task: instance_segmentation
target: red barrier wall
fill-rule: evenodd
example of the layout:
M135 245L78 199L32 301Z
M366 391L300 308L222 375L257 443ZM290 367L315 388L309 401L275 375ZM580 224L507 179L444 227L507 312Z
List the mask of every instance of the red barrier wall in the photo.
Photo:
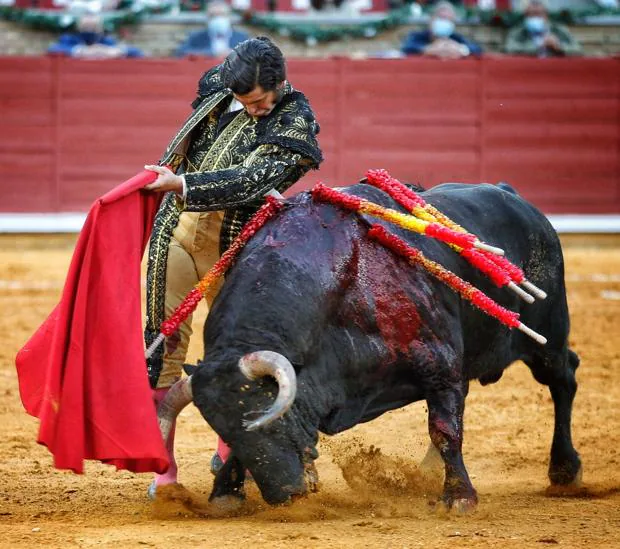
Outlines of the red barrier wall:
M417 181L429 186L444 181L507 181L547 213L589 213L620 212L620 59L575 59L539 60L503 58L446 62L414 58L402 60L290 60L289 79L309 96L322 126L320 137L326 160L320 171L309 174L294 189L307 188L320 178L331 185L343 185L357 181L368 167L385 167L402 181ZM167 142L189 112L199 76L209 65L203 61L169 60L122 60L93 62L52 58L0 58L0 212L85 211L94 198L138 171L144 163L156 162Z

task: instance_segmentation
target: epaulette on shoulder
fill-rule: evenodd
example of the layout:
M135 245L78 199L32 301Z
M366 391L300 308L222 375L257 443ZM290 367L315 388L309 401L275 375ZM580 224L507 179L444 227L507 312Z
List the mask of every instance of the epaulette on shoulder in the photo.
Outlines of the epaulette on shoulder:
M192 104L192 108L196 108L204 98L224 89L225 87L221 81L220 74L221 65L216 65L204 74L199 81L197 93L197 97Z
M320 129L308 100L301 92L293 91L285 96L270 116L259 121L256 128L256 134L258 142L264 144L275 144L299 153L313 160L315 168L324 160L316 137Z

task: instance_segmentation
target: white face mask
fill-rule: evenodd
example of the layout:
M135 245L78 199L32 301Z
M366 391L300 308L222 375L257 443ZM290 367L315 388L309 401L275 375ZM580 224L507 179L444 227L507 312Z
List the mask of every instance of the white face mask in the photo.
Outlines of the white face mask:
M526 17L524 23L527 30L532 34L541 34L545 32L547 25L545 18L538 16L530 16Z
M229 18L225 16L216 16L209 19L207 26L209 33L212 37L221 38L228 38L232 31L232 26Z
M448 19L438 17L433 19L431 23L431 32L435 37L442 38L446 38L452 35L453 31L454 33L455 26L454 22Z

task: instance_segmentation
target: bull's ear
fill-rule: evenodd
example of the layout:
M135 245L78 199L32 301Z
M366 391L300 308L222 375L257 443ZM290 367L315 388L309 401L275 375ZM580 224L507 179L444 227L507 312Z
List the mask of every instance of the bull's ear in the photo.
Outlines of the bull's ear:
M194 374L198 368L198 366L197 365L189 364L184 364L183 367L184 372L189 376Z

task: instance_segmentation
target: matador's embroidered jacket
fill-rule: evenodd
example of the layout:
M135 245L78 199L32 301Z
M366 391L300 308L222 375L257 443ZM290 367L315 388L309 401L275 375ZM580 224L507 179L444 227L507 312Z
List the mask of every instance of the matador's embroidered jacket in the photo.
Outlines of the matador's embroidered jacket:
M323 158L316 137L320 129L306 97L286 83L284 96L268 116L256 119L241 110L218 135L218 124L220 117L228 108L233 98L232 92L223 85L220 78L220 66L215 66L199 80L198 97L193 103L194 110L169 144L159 163L169 165L178 173L184 173L187 186L185 201L181 201L171 192L167 193L156 216L150 242L147 278L147 308L145 338L147 347L157 335L163 318L166 282L166 267L169 241L182 212L225 211L220 238L220 253L226 250L243 227L264 201L263 197L271 188L283 193L310 169L317 168ZM162 366L163 346L160 346L147 363L150 382L155 388Z

